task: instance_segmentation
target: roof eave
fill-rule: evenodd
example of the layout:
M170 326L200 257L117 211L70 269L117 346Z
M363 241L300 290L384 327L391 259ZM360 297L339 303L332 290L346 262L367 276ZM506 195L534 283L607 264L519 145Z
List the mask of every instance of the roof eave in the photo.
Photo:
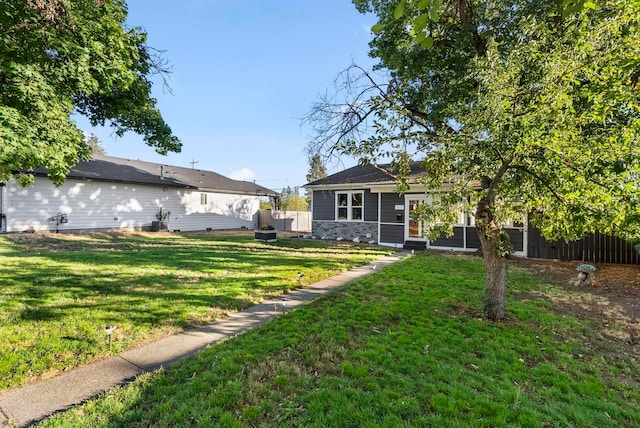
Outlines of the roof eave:
M280 196L280 194L276 192L258 191L250 192L252 191L245 191L224 189L203 187L199 187L195 189L203 192L213 193L228 194L246 195L255 196L274 196L272 197Z
M361 189L365 189L387 185L391 185L395 186L396 182L390 181L388 182L371 182L359 183L355 182L332 184L307 184L301 187L313 190L340 190Z

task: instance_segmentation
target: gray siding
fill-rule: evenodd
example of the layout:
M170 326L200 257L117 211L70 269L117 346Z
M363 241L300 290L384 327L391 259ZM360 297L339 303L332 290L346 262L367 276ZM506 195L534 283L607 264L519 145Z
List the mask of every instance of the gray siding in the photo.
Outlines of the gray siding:
M313 220L335 220L335 191L313 191ZM371 222L377 222L378 218L378 194L366 190L364 193L364 221ZM358 191L357 189L353 191Z
M395 210L395 205L401 205L404 207L405 199L396 194L386 193L381 193L381 223L399 223L404 224L404 208L402 210L398 211ZM392 241L382 241L385 242L394 242Z
M511 243L514 251L518 251L519 252L523 251L524 245L524 235L523 231L516 229L506 229L506 232L509 234Z
M478 235L477 228L473 227L467 227L466 231L467 237L467 248L473 249L477 249L481 247L480 241Z
M313 191L313 214L312 216L313 220L335 220L335 193L332 191Z
M464 227L454 227L454 232L453 236L449 237L445 237L444 235L432 242L431 241L431 246L449 247L456 248L464 248Z
M380 242L385 243L391 243L400 244L404 243L404 224L393 225L387 224L380 224Z
M378 218L378 193L372 193L367 189L364 194L364 221L377 222Z
M511 243L513 247L514 251L522 252L524 248L524 235L522 230L516 229L504 229L509 234ZM466 231L467 235L467 248L474 249L480 248L481 246L476 227L467 227Z

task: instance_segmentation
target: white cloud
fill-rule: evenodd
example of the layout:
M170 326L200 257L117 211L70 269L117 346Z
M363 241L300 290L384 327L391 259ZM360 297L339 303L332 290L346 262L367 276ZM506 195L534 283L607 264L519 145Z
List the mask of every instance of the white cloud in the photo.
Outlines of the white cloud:
M237 180L251 181L255 178L255 174L251 169L247 168L242 168L239 170L234 171L230 174L230 178Z

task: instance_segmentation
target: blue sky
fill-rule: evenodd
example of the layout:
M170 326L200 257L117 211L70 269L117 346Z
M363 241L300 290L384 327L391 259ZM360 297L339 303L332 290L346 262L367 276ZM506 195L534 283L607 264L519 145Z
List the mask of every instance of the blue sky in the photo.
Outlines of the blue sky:
M350 0L182 0L130 0L128 24L146 29L150 46L163 51L172 68L169 82L174 95L166 93L161 84L155 84L153 94L165 119L184 144L181 154L157 155L138 135L130 133L119 139L109 128L92 128L82 119L77 119L81 129L98 135L108 155L188 167L193 159L197 161L196 168L215 171L232 178L253 181L275 190L304 185L308 167L305 148L311 129L302 126L300 118L306 114L319 95L329 90L337 74L353 62L369 67L375 62L367 56L374 17L358 14ZM345 165L326 165L331 173ZM346 167L355 163L344 159Z

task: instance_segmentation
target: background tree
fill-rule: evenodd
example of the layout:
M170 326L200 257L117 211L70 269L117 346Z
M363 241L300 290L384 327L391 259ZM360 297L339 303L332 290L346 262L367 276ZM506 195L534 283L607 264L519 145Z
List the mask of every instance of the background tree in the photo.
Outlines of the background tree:
M320 179L327 177L327 169L319 153L315 153L310 156L309 162L309 171L306 176L307 183ZM309 190L305 190L305 198L307 202L307 206L310 210L311 204L311 193Z
M84 141L87 146L91 149L91 154L96 154L105 155L105 152L98 137L92 133L86 134L85 132L84 137Z
M281 191L280 205L279 209L286 211L307 211L308 207L307 202L304 197L299 195L299 186L292 188L288 186Z
M0 182L12 178L16 171L30 171L37 167L47 167L51 180L58 185L63 181L70 167L89 158L91 150L83 141L83 134L69 116L75 111L87 116L92 125L112 124L119 136L130 130L142 134L146 143L165 155L166 151L180 151L181 145L162 118L151 95L151 75L166 73L165 64L155 51L146 45L146 35L140 28L126 28L127 7L123 0L17 0L0 2ZM22 185L34 180L30 174L21 172L17 177Z
M389 72L381 84L370 73L354 65L344 72L337 94L319 101L306 118L315 125L316 135L311 150L352 154L367 162L388 156L398 171L399 191L406 191L409 186L405 179L411 159L421 159L428 172L423 181L430 193L440 193L432 206L425 206L416 215L427 223L427 234L432 238L450 232L455 212L461 209L474 216L486 266L485 311L490 320L504 319L509 239L503 228L504 222L529 214L529 221L548 238L574 239L597 230L630 239L640 236L638 184L640 171L640 150L637 143L640 130L640 5L639 1L575 2L548 0L483 1L391 0L353 0L359 11L375 13L379 19L373 30L370 55L380 60L377 69Z
M262 210L271 210L273 209L272 198L267 198L269 199L261 199L259 208Z

